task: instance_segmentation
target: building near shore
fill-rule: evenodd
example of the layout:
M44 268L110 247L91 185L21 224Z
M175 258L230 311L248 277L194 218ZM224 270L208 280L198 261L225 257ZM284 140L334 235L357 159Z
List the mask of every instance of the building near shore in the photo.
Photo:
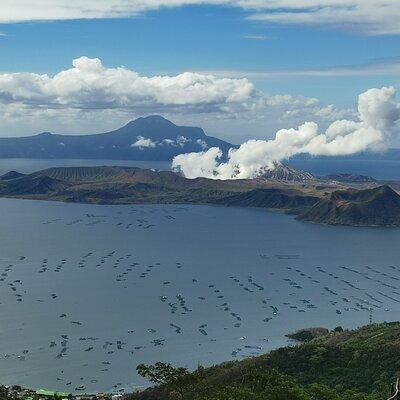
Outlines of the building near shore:
M54 398L65 399L70 398L72 397L72 393L64 392L60 392L42 389L40 389L35 392L35 395L39 397L40 398Z

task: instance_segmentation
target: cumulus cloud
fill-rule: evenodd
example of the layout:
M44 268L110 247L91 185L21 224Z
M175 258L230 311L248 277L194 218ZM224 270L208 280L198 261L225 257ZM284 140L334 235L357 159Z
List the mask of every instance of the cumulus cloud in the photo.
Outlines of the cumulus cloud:
M0 73L0 112L1 116L0 135L8 135L31 134L37 130L77 133L112 130L139 116L158 113L178 123L201 126L212 132L226 133L226 140L242 141L250 137L265 137L265 125L269 134L285 126L299 124L305 116L320 123L325 124L337 119L350 118L351 111L338 109L332 105L322 106L316 98L284 94L280 95L271 95L255 89L254 85L246 78L218 77L210 73L188 72L172 76L142 76L133 70L122 67L116 68L106 68L98 58L81 57L73 61L73 67L62 71L52 76L46 74L42 75L28 72L12 73ZM171 138L176 146L180 145L176 138Z
M314 25L334 28L355 30L367 34L400 34L400 27L398 23L399 9L397 0L87 0L83 2L79 0L1 0L0 5L0 23L7 23L31 21L106 18L120 18L133 17L150 10L154 10L164 7L175 7L191 5L217 5L237 7L247 10L250 19L267 23L281 24Z
M184 137L186 136L178 136L176 140L176 144L181 147L184 147L186 143L191 142L191 139L189 138Z
M131 147L135 147L142 150L146 149L154 148L158 146L171 146L179 148L183 148L187 143L193 142L193 140L184 136L180 135L174 139L166 138L159 142L157 141L153 141L152 139L141 136L137 136L137 141L131 144ZM208 148L206 141L198 138L195 142L199 147L200 149L204 150Z
M183 148L187 143L189 143L193 142L193 140L184 136L180 135L181 136L178 136L174 139L167 138L162 140L163 141L159 144L162 145L166 145L175 147L179 147ZM200 148L204 150L208 148L208 145L206 141L202 139L198 139L194 141Z
M196 142L200 147L204 150L208 148L208 146L207 142L201 139L197 139Z
M185 145L186 144L192 142L192 139L186 137L181 135L180 135L173 139L167 138L162 141L163 144L172 146L177 147L184 147Z
M132 144L131 147L136 147L140 149L151 148L155 148L157 144L157 143L153 141L149 138L145 138L142 136L138 136L137 139L137 141Z
M211 75L187 72L174 76L162 76L144 77L133 71L123 67L115 68L107 68L103 66L101 60L96 58L81 57L73 61L73 68L62 71L52 77L47 75L42 75L31 73L6 73L0 74L0 102L58 109L62 108L95 109L166 109L176 107L187 107L192 110L207 111L216 110L227 104L244 101L250 98L254 90L253 84L246 79L217 78Z
M167 138L168 139L164 139L162 142L162 144L175 146L176 144L175 145L175 140Z
M400 117L400 105L394 99L396 93L394 87L384 87L380 89L370 89L359 96L358 103L358 120L338 120L329 125L325 132L319 134L319 126L314 122L307 122L301 125L296 129L282 129L277 132L274 139L268 140L250 140L242 144L238 149L230 149L227 162L221 162L222 153L220 149L215 147L199 153L182 154L175 157L172 164L173 168L180 171L188 178L204 177L219 179L241 179L257 177L264 169L273 168L274 162L284 160L301 153L307 153L311 155L323 155L332 156L354 154L361 151L382 149L387 143L394 131L395 126Z

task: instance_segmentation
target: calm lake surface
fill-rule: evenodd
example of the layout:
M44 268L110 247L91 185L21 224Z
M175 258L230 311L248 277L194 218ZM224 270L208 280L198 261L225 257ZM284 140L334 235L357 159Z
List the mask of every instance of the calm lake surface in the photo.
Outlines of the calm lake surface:
M400 309L400 229L333 227L297 222L292 217L260 210L204 206L151 205L135 206L102 206L19 200L0 199L0 375L3 383L72 391L82 387L85 392L131 390L147 384L134 374L137 363L163 361L190 368L260 354L289 342L284 335L302 327L323 326L330 328L337 326L354 327L368 323L371 308L374 321L398 320Z

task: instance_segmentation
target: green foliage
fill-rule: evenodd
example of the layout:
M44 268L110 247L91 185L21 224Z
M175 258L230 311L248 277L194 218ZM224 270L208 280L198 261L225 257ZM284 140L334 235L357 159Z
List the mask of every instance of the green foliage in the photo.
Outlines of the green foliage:
M383 324L367 326L354 331L335 332L328 336L316 339L304 345L280 349L272 352L265 357L268 365L280 371L296 377L301 384L308 384L319 382L334 388L341 392L348 390L356 390L362 392L380 395L382 399L387 395L390 385L394 380L400 370L400 323Z
M191 374L185 374L183 378L169 378L179 371L166 364L158 363L153 366L140 366L141 375L147 377L153 382L157 383L158 387L133 395L131 400L137 399L144 400L173 400L177 399L182 400L351 400L375 400L374 397L354 392L340 394L333 389L321 384L315 384L307 386L299 384L294 378L279 372L274 369L265 366L245 365L237 370L239 364L226 364L208 369L199 369ZM166 383L167 378L170 383ZM179 387L175 384L179 382Z
M158 362L154 365L149 365L141 364L136 367L137 371L139 375L143 377L148 379L157 385L162 385L169 386L171 390L175 390L182 396L183 389L190 381L188 380L189 376L189 371L185 368L174 368L170 364Z
M307 329L302 329L293 333L287 334L286 336L292 339L302 342L308 342L318 337L327 335L329 334L329 330L325 328L309 328Z
M342 393L339 393L333 389L325 385L319 384L312 384L307 387L307 392L311 397L311 399L320 400L371 400L375 399L377 400L381 397L376 397L372 395L367 395L367 394L354 391L346 391Z
M149 379L158 386L133 395L131 400L295 400L379 400L387 398L392 384L400 371L400 323L386 323L377 325L370 325L354 331L336 329L328 335L314 339L308 343L276 350L266 355L240 361L226 363L207 368L199 368L191 374L186 369L174 368L167 364L158 363L153 366L140 366L141 375Z
M158 362L154 365L149 365L141 364L137 366L137 371L140 376L150 379L153 383L158 384L173 384L187 377L189 373L187 369L183 368L174 368L169 364Z
M8 396L8 392L6 388L4 386L0 386L0 400L10 400L10 397Z

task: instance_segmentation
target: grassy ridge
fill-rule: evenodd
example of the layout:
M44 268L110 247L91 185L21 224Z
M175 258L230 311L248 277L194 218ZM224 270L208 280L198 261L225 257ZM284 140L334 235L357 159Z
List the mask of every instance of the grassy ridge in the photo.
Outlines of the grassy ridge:
M330 196L320 201L307 211L297 218L304 221L309 221L334 225L371 226L400 226L400 196L388 185L381 186L363 190L341 190L333 192Z
M241 207L256 207L296 214L299 220L338 225L367 226L400 226L400 196L387 185L361 190L352 189L336 190L341 187L336 183L321 185L319 181L309 181L305 183L267 180L262 178L255 179L219 180L201 178L189 179L170 171L158 171L127 167L76 167L52 168L28 175L15 177L15 172L0 177L0 197L10 197L85 203L113 204L175 203L212 204Z
M334 332L301 345L282 348L262 356L241 361L226 363L209 368L200 368L196 371L183 377L176 387L176 382L161 385L132 395L130 400L166 400L174 398L188 400L242 400L338 400L349 399L362 400L387 399L390 388L400 370L400 323L386 323L368 326L352 331Z
M301 346L281 349L270 353L266 358L267 364L283 372L296 377L298 381L305 384L317 381L326 384L339 390L356 389L368 393L378 393L383 395L387 391L388 385L400 371L400 322L367 326L355 331L346 331L342 333L316 339Z
M172 203L213 204L280 209L291 211L306 208L318 201L318 195L311 196L302 186L288 185L259 180L215 180L202 178L192 179L187 179L180 175L169 171L157 171L128 167L68 167L64 168L52 168L13 179L6 179L0 180L0 196L72 202L108 204ZM311 187L310 192L316 191Z

